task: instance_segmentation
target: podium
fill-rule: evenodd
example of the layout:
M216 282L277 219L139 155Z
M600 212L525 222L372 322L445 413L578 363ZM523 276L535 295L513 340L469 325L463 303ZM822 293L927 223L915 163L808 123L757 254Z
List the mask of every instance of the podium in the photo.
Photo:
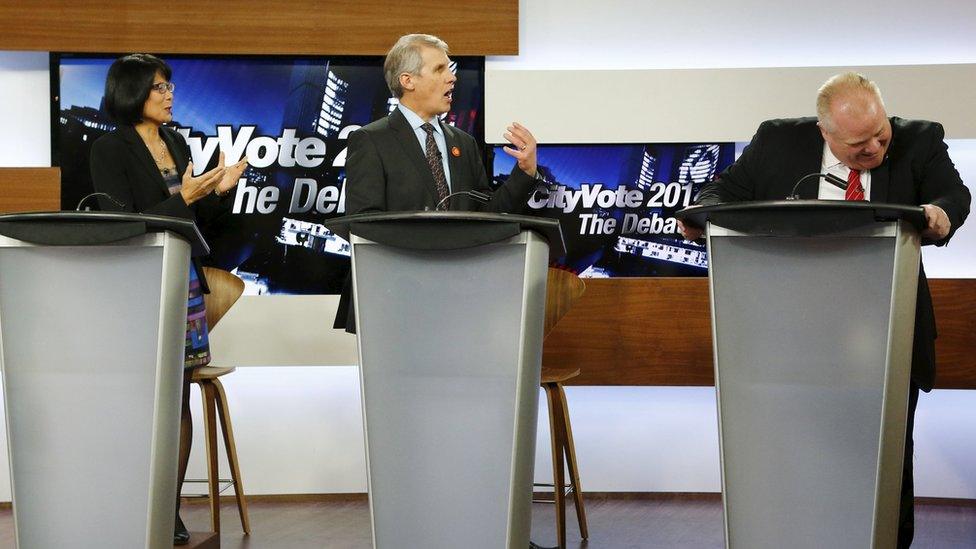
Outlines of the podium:
M56 212L0 215L0 354L11 474L15 535L19 548L173 547L179 426L190 252L207 253L207 248L193 222L168 217L118 213Z
M734 548L895 548L919 265L919 231L925 224L921 208L865 202L800 200L725 204L687 208L679 216L707 229L715 372L718 405L726 546Z
M373 543L378 548L422 547L428 549L463 547L492 549L528 547L548 259L564 252L557 221L504 214L416 212L349 216L327 222L327 226L351 242L353 287L359 351Z

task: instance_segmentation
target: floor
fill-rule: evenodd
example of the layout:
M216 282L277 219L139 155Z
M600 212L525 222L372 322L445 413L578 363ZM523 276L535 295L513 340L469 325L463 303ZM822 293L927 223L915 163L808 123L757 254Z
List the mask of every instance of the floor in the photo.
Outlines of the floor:
M580 541L572 508L568 509L568 549L593 548L605 549L642 548L723 548L723 531L721 501L715 496L658 495L651 497L595 497L587 499L586 508L590 536L588 542ZM234 504L225 502L222 511L222 548L227 549L259 548L276 549L326 548L335 549L365 549L371 547L368 504L362 496L338 499L308 498L300 501L258 498L250 503L251 536L243 536ZM976 503L920 502L917 506L916 542L912 547L946 549L976 548ZM552 505L536 504L533 510L532 540L543 546L555 546L554 511ZM190 530L206 530L210 521L207 505L193 503L184 506L184 518ZM0 510L0 549L13 549L12 514L9 509ZM463 539L457 545L463 547Z

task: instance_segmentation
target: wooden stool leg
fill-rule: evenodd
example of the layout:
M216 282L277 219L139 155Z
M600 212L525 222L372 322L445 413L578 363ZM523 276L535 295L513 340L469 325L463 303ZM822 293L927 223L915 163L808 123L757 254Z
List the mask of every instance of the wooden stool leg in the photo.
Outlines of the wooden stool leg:
M215 391L211 382L207 380L199 383L202 390L207 457L208 479L208 491L210 500L211 518L211 527L213 532L220 533L220 506L218 485L219 479L218 457L216 431Z
M562 419L564 426L564 434L563 441L565 445L565 454L569 472L570 483L572 487L575 506L581 538L585 540L588 539L588 531L586 521L585 511L581 489L574 443L568 406L564 390L561 384L558 386L559 398L562 410Z
M557 544L560 549L566 547L565 506L565 487L563 453L562 430L560 418L562 410L558 400L558 386L554 383L545 383L544 387L546 392L550 419L550 425L552 452L554 496L556 521Z
M215 391L218 417L220 421L225 447L231 471L231 476L234 486L239 513L243 530L246 535L250 534L249 520L246 501L243 490L233 430L224 390L218 379L213 379Z

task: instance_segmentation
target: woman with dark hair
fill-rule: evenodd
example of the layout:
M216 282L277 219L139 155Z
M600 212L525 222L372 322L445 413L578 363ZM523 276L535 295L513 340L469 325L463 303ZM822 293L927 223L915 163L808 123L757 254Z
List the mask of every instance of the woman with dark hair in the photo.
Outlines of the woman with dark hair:
M98 197L102 210L119 210L180 217L194 221L205 231L230 210L230 201L224 198L237 183L246 166L246 159L226 168L222 152L217 167L195 177L188 145L182 135L164 125L172 120L173 93L176 86L170 82L172 69L159 58L146 54L133 54L117 59L110 67L106 81L104 102L106 111L117 122L117 129L99 138L92 146L90 164L94 189L111 197ZM207 364L210 359L202 294L209 292L197 259L191 265L180 437L180 448L174 545L188 544L189 534L179 515L179 492L185 478L192 437L192 422L189 406L190 368Z

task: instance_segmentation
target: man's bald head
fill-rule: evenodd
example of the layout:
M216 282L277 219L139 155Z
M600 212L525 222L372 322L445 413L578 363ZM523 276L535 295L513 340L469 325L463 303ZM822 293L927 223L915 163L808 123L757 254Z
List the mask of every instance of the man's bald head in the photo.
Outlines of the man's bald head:
M836 75L830 78L819 88L817 96L817 114L820 125L828 130L833 130L832 106L836 107L848 100L856 100L852 107L873 108L879 107L884 112L884 104L880 90L875 83L859 73L849 72Z
M880 92L876 84L860 74L850 72L837 75L827 80L818 92L817 101L818 124L825 141L834 155L851 169L868 170L878 167L883 161L891 138L891 128Z

